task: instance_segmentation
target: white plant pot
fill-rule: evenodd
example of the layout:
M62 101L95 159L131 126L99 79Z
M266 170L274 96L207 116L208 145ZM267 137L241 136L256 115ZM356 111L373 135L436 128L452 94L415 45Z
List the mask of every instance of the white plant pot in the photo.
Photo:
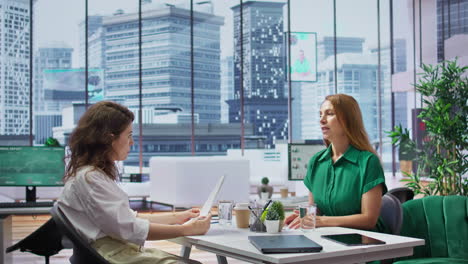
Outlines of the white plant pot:
M265 219L264 224L266 227L267 234L268 233L278 233L279 230L280 220L266 220Z
M261 200L267 200L269 197L269 193L267 192L261 192L260 195Z

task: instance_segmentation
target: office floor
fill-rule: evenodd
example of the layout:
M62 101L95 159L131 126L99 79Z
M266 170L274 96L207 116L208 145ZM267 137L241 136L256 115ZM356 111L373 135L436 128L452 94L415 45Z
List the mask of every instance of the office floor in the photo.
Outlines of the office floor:
M51 217L48 215L41 215L37 216L13 216L13 243L15 243L28 235L48 220ZM41 264L45 263L44 258L30 253L26 253L15 251L13 254L13 263L22 263ZM152 241L145 244L146 247L154 247L178 255L180 251L180 245L171 242L163 241ZM193 247L191 254L191 258L207 264L213 264L217 263L216 257L214 254L198 250ZM62 264L69 263L68 258L72 255L72 250L68 249L60 251L60 253L50 258L50 264ZM404 184L400 182L401 176L392 177L391 174L386 174L386 182L388 189L390 189L403 186ZM246 263L244 262L228 258L229 264Z

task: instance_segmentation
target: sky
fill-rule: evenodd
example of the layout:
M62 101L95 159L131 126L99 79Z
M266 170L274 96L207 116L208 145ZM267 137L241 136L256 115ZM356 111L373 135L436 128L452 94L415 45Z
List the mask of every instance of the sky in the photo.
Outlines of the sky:
M77 67L84 62L79 63L79 24L84 21L85 5L84 0L37 0L34 9L34 30L35 50L52 42L64 42L74 49L73 58L73 67ZM377 41L377 32L376 15L377 5L375 0L337 0L337 32L339 36L358 37L363 37L367 40L366 44L373 46ZM319 40L324 36L333 36L333 1L327 0L291 0L291 30L297 32L316 32ZM232 0L213 0L215 14L225 17L225 24L221 29L221 37L222 57L232 55L233 38L232 11L230 7L239 2ZM138 0L88 0L88 15L108 15L120 9L130 12L137 10ZM395 1L395 12L395 20L401 25L405 25L404 21L408 21L408 13L406 9L406 1ZM389 37L388 24L388 15L382 15L381 34L382 43L388 42ZM395 28L395 37L404 36L407 32L407 27L399 26ZM381 10L382 14L388 14L388 0L381 0ZM166 0L171 3L185 1L189 4L190 0ZM272 0L276 2L283 2L280 0Z

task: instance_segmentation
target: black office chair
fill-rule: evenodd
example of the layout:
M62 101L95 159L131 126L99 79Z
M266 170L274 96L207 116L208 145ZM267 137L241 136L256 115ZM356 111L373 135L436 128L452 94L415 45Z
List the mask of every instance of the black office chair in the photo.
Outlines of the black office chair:
M83 264L87 263L100 264L109 264L109 262L105 259L93 248L90 245L83 237L81 237L67 218L59 208L56 202L51 210L51 214L54 221L61 233L70 240L73 245L73 254L70 258L70 264Z
M385 224L390 228L392 234L397 235L400 233L403 220L403 210L400 201L396 197L391 194L387 193L382 198L382 203L381 208L380 215Z
M57 227L53 219L51 218L39 228L29 235L14 245L11 246L6 249L6 254L19 249L22 252L29 252L41 256L45 256L45 263L48 264L50 256L52 256L56 254L64 248L61 242L62 236Z
M399 199L401 203L403 203L414 198L414 194L413 190L412 190L407 187L400 187L389 190L387 193L394 195L395 197Z

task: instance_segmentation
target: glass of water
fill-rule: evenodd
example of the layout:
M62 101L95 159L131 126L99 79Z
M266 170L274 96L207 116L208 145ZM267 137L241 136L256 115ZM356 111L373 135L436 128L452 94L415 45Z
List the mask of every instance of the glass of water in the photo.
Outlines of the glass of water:
M225 226L231 226L232 224L232 215L233 205L234 205L233 201L227 200L220 200L218 203L218 211L219 221L220 225Z
M315 229L316 221L316 213L317 209L315 204L310 205L308 204L303 204L299 206L300 228L303 232L307 232Z

